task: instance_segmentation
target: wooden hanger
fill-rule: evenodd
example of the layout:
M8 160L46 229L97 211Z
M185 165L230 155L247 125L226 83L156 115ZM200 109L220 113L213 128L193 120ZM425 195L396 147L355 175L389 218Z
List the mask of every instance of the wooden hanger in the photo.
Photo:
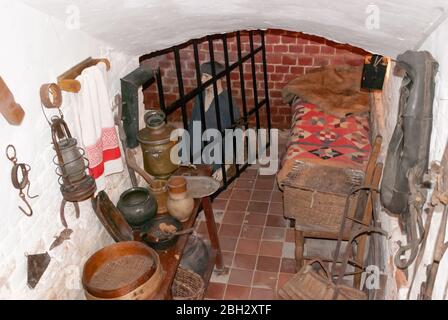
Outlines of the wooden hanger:
M67 92L77 93L81 90L81 85L79 81L75 80L82 72L86 68L93 66L101 62L105 62L108 72L111 67L109 60L104 58L100 59L94 59L89 57L64 73L57 78L60 89Z

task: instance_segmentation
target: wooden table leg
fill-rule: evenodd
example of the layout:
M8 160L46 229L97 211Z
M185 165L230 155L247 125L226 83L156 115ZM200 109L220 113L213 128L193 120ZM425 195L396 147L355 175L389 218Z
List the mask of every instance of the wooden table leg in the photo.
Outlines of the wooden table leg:
M225 267L221 250L218 236L216 226L213 210L210 199L210 197L206 197L202 199L202 205L205 215L207 228L211 243L213 249L216 250L216 267L218 271L225 272Z
M298 271L303 267L304 263L304 255L303 257L304 251L304 243L305 241L303 232L296 229L295 232L295 254L297 271Z

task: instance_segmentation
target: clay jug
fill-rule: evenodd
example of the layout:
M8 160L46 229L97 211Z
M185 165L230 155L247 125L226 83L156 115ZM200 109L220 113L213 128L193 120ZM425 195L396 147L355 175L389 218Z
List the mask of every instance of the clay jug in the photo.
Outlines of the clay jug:
M194 206L194 199L189 196L187 190L187 182L185 178L178 176L171 178L168 183L169 195L167 203L168 211L170 215L182 222L188 221L191 216L193 212Z

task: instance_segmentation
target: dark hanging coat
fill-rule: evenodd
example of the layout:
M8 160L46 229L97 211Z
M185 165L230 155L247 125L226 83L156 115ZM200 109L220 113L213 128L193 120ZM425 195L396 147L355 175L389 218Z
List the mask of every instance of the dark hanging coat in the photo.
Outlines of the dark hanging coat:
M230 100L229 95L227 90L224 90L218 97L220 113L221 129L223 130L231 127L230 107L229 102ZM206 129L215 128L213 129L218 129L216 113L216 109L215 99L213 99L211 103L210 108L205 113L205 117ZM195 100L193 108L192 118L190 122L189 127L190 135L192 129L193 121L201 121L200 103L200 99L199 94ZM237 121L240 117L239 110L234 100L232 100L233 104L233 108L234 120ZM204 93L201 93L204 101L205 101Z
M218 96L220 114L221 130L229 129L232 125L230 109L230 105L229 103L230 99L229 94L227 90L223 90ZM215 99L213 99L209 108L205 113L205 125L206 129L218 129L217 118L217 110L216 106ZM188 130L190 134L191 139L193 139L193 121L197 121L201 122L200 99L199 94L195 100L192 113L192 117L190 121ZM240 119L240 113L237 105L233 99L233 113L235 122ZM213 171L216 171L221 165L213 165ZM205 101L204 93L202 92L203 101ZM204 145L202 142L202 148ZM224 138L223 141L224 144Z

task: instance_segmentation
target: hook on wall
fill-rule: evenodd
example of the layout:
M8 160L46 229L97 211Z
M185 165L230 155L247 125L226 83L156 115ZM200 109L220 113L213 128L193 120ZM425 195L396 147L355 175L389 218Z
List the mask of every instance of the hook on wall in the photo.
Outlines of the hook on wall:
M31 217L33 214L33 210L26 198L27 195L31 199L38 197L38 195L32 196L30 195L29 190L30 189L29 172L31 171L31 167L27 164L23 163L18 163L18 160L16 156L16 148L12 145L8 145L6 149L6 155L8 159L13 163L11 174L11 180L13 185L15 189L19 190L19 195L22 200L27 206L27 211L19 205L19 208L26 216ZM26 189L26 194L22 191ZM20 168L20 173L18 172Z

